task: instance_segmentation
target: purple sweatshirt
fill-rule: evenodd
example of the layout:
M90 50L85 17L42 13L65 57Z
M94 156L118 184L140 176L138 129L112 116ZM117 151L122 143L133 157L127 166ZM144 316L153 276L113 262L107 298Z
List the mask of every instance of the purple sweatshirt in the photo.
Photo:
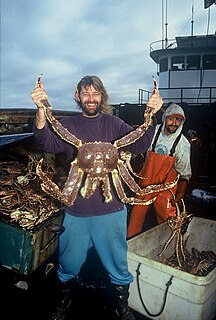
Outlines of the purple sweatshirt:
M85 117L81 114L78 114L69 118L62 119L61 122L67 129L83 142L91 142L95 141L112 142L118 139L134 129L129 125L119 118L113 115L101 113L96 118L89 118ZM77 197L73 205L64 207L66 211L75 216L99 216L118 211L123 209L123 204L118 197L114 189L112 190L113 200L108 203L104 202L103 196L101 193L101 188L97 188L95 192L91 195L89 199L84 198L78 193ZM55 154L65 152L66 156L66 161L69 162L75 159L73 155L76 148L72 145L64 141L55 133L49 129L49 125L47 123L43 129L38 129L34 126L34 136L37 149L41 151ZM125 147L124 149L129 151L135 155L146 152L150 145L155 131L155 126L150 126L144 135L134 143Z

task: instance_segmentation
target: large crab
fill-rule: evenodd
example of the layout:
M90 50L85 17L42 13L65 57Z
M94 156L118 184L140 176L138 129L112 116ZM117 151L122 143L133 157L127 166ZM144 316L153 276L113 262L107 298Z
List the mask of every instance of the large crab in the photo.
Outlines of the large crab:
M175 204L176 208L176 216L171 216L167 218L167 222L172 231L172 233L170 237L166 242L162 250L159 254L160 257L166 250L169 245L172 241L174 239L176 240L175 249L176 256L179 267L183 266L182 265L182 262L185 262L186 258L185 252L184 251L184 247L183 236L186 232L189 224L194 216L191 214L187 214L185 205L183 199L181 199L182 207L183 207L183 211L181 213L178 203ZM175 199L175 197L174 193L170 190L174 199Z
M78 151L77 157L72 161L68 176L65 185L62 190L43 172L42 167L43 159L40 160L36 168L36 172L41 180L41 188L47 193L67 205L72 205L76 199L79 190L82 197L88 198L94 193L96 188L101 186L105 202L112 202L112 197L110 183L111 178L119 198L123 203L145 205L152 203L157 198L155 197L148 201L144 201L135 197L127 197L123 187L122 181L137 195L144 195L169 189L174 187L179 179L168 184L150 185L142 189L136 182L131 174L136 175L133 171L130 162L131 154L125 151L119 151L119 149L131 144L144 135L149 126L152 116L152 109L147 106L144 113L144 123L134 130L123 137L117 140L113 143L97 141L93 142L83 142L66 129L52 114L52 107L46 99L41 101L47 119L56 133L65 141L76 147ZM158 90L157 83L155 79L155 86L154 91ZM85 181L82 186L82 181L85 176Z

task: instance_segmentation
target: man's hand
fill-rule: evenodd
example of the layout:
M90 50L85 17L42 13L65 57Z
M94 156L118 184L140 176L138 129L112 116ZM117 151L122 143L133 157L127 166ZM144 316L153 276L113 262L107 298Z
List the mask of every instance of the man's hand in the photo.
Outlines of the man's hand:
M152 91L152 94L147 102L147 106L151 108L152 108L152 113L155 114L160 110L163 104L163 100L161 96L159 95L158 86L156 79L154 77L154 87Z
M177 188L175 196L175 198L171 200L171 203L174 207L176 204L179 205L181 204L181 199L183 199L186 193L188 185L188 181L186 179L182 179L178 181Z
M41 101L46 100L47 102L48 98L48 94L47 96L45 89L44 91L44 86L43 82L39 81L41 80L41 74L37 79L35 88L33 90L31 93L31 96L33 101L37 106L37 110L35 124L38 129L42 129L45 125L46 121L46 118L44 110L43 105L41 102Z
M44 89L44 83L39 80L41 80L41 76L40 75L37 79L35 88L32 90L31 95L33 101L37 106L39 108L43 108L43 104L40 102L43 100L48 100L48 96L45 90Z

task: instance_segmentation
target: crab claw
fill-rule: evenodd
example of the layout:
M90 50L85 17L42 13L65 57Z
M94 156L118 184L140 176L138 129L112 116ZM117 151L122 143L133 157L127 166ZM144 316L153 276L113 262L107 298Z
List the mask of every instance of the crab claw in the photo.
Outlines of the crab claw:
M41 79L42 77L42 72L38 77L36 81L36 87L40 86Z
M153 75L152 78L153 76L154 85L153 92L151 93L156 94L157 92L157 95L159 91L158 88L158 84L156 79Z

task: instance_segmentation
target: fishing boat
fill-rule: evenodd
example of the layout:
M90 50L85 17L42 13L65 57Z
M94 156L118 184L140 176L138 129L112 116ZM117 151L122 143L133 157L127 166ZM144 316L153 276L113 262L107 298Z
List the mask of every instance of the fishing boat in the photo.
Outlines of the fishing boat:
M206 35L193 35L177 37L170 40L166 38L159 41L155 41L150 44L150 56L156 64L160 93L163 98L165 107L171 102L177 103L183 107L187 116L187 122L184 129L186 136L191 129L200 138L201 144L192 148L192 159L195 173L191 183L186 201L187 207L192 212L196 212L197 216L215 220L215 195L216 191L214 171L215 165L215 154L208 153L212 150L206 150L205 145L209 147L215 142L216 100L216 34ZM55 266L57 257L58 235L63 232L61 228L62 214L61 207L57 207L54 215L29 231L1 216L0 224L1 228L1 286L4 297L2 301L8 318L20 316L24 319L38 319L47 320L49 310L52 306L54 298L52 294L52 277L47 277L47 267ZM80 318L91 317L100 320L117 320L106 294L109 285L107 275L93 248L89 253L86 264L82 267L80 287L75 293L72 307L64 320L71 319L71 315L78 314ZM0 153L1 161L13 161L27 165L26 150L30 155L34 150L32 127L35 115L35 109L0 109ZM136 104L124 103L126 104L113 105L113 113L135 127L140 124L147 99L151 93L149 90L141 88L139 92L139 97ZM136 319L144 320L155 318L144 311L133 309ZM52 111L57 119L75 114L74 112L58 111ZM146 218L146 230L153 228L156 222ZM79 303L84 303L85 307L81 311ZM135 292L135 300L140 300L139 296ZM14 303L11 309L11 299ZM132 300L131 307L135 304ZM206 201L206 195L210 200ZM12 254L9 254L12 246ZM204 163L208 157L208 162Z

